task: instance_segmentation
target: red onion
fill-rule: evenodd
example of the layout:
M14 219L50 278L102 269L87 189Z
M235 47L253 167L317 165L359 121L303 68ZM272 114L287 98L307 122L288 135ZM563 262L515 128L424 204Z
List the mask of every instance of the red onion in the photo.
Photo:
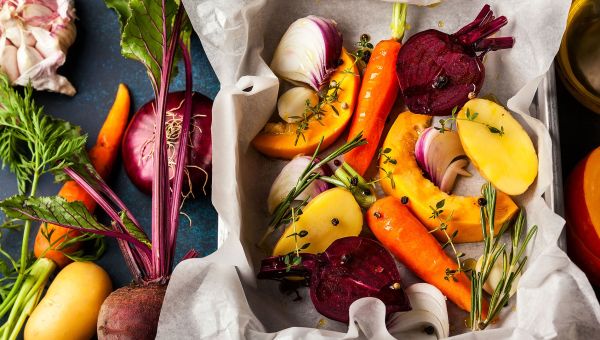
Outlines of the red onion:
M275 51L270 67L276 75L293 83L307 84L317 91L325 84L338 65L342 49L342 34L338 31L336 21L311 15L294 21L285 33Z
M457 175L471 176L464 168L470 163L463 149L457 132L453 131L445 131L441 133L434 128L430 127L422 132L415 145L415 157L419 165L425 172L435 185L445 192L450 193L453 188Z
M129 177L139 190L150 195L152 191L153 169L153 148L155 124L155 101L150 101L141 107L132 119L123 139L122 150L124 167ZM207 182L211 169L212 156L211 139L211 121L212 101L199 93L193 93L192 118L189 153L187 157L187 173L184 182L189 191L189 185L195 191L204 187ZM179 142L179 127L183 114L184 92L169 93L167 100L167 122L166 120L169 164L169 179L174 177L174 160L176 159Z

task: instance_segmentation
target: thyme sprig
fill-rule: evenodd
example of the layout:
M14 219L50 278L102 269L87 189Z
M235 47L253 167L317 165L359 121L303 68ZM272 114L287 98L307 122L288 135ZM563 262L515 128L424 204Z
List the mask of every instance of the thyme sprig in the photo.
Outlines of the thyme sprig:
M295 247L293 251L285 255L284 259L284 263L286 266L286 272L289 272L293 266L297 266L302 263L302 259L300 255L300 251L307 249L310 245L310 243L305 243L301 246L299 246L299 239L306 237L308 234L308 230L302 230L298 231L296 222L299 220L299 216L302 214L302 210L297 208L291 207L291 224L294 232L286 237L293 237L294 241Z
M486 203L481 209L481 219L484 247L480 269L475 268L471 272L471 308L469 323L473 331L483 330L496 318L500 311L508 302L511 290L515 280L523 270L528 258L525 254L526 247L538 230L536 225L532 226L523 239L526 219L522 209L513 223L506 222L495 236L495 226L496 190L490 183L486 183L481 190ZM502 256L502 275L491 296L486 317L483 317L483 287L496 263ZM505 243L499 243L502 236L510 227L512 223L510 253L507 254Z
M435 207L430 206L432 213L429 219L437 219L440 223L438 227L428 232L433 233L440 230L446 237L446 242L442 246L442 250L449 246L451 247L455 257L457 265L457 269L446 268L444 279L449 281L451 278L456 282L457 280L456 275L462 272L467 272L471 269L466 269L461 260L465 255L464 253L457 251L454 242L454 240L458 234L458 230L454 230L451 235L448 232L448 227L453 215L453 211L444 218L441 217L444 212L445 198L436 203Z
M306 138L304 132L309 129L309 125L312 121L316 121L323 125L321 121L325 115L325 108L328 106L335 114L339 116L339 112L334 104L339 102L339 92L341 88L341 85L345 78L345 76L339 81L333 80L326 86L317 92L318 100L316 104L312 105L311 104L310 100L307 100L301 117L296 116L290 117L298 119L296 129L296 137L294 145L296 146L301 137L306 142Z
M490 133L497 134L502 137L505 133L504 126L497 127L477 120L475 119L479 116L478 112L471 112L469 108L467 108L465 114L467 118L458 118L456 114L458 108L454 107L451 114L451 118L441 119L439 122L440 126L433 127L441 133L448 131L452 131L454 128L454 124L459 120L472 122L483 125L487 127Z
M307 187L322 176L316 170L320 168L327 163L357 147L368 143L362 136L362 131L351 140L347 142L322 159L317 161L317 157L324 139L322 138L312 156L311 160L300 176L296 184L290 191L283 201L279 203L274 212L267 230L259 242L259 246L263 245L267 237L286 221L292 221L292 204L296 199Z

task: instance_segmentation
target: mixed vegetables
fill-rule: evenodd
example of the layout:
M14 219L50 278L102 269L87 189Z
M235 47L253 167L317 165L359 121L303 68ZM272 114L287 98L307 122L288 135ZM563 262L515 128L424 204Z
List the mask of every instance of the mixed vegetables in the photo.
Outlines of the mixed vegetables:
M368 34L363 34L354 52L339 47L341 37L334 20L312 16L299 19L288 28L276 49L271 66L276 75L296 86L281 95L277 106L279 118L270 121L253 141L254 148L267 156L290 160L273 183L268 200L268 210L273 216L260 245L270 255L263 261L258 277L262 279L304 281L317 311L331 319L347 323L349 304L362 297L378 297L386 304L388 313L410 309L402 283L389 254L424 281L436 287L451 301L469 314L468 325L474 331L484 329L494 321L516 290L517 283L527 261L525 250L538 229L533 225L526 234L525 215L510 197L525 193L537 177L538 159L532 141L524 129L503 106L491 100L478 97L485 76L483 58L487 52L513 47L513 37L488 38L508 22L505 17L495 17L487 4L473 21L451 36L433 29L418 33L402 44L408 5L395 3L393 7L392 38L372 46ZM475 173L487 180L478 196L453 195L459 176L469 177ZM479 259L467 259L456 244L465 242L483 242L483 251ZM346 144L335 143L349 124ZM409 111L398 113L396 98L400 98ZM504 243L502 236L510 230L510 244ZM445 116L434 121L432 116Z
M512 37L488 38L507 23L505 16L496 18L488 5L466 26L450 36L435 29L417 33L403 43L408 4L393 3L391 38L373 45L368 34L362 34L354 52L343 47L343 35L334 20L313 15L295 20L283 36L269 66L280 79L288 82L277 103L277 114L251 142L255 149L267 156L288 160L270 189L267 205L271 218L259 245L266 253L257 278L293 281L310 286L310 298L318 312L334 321L349 322L349 305L363 297L376 297L385 303L387 314L411 310L396 260L469 314L468 325L474 332L490 326L513 295L527 261L526 247L537 231L535 225L527 230L525 215L512 198L526 192L538 175L538 156L528 133L502 104L478 96L485 77L483 58L487 52L513 47ZM14 84L75 94L67 80L55 74L75 36L72 3L68 0L0 1L0 28L1 67L0 90L0 157L16 176L19 193L0 202L0 207L9 219L2 227L23 229L22 251L17 261L0 248L5 275L0 282L0 317L5 317L0 333L1 339L16 339L25 324L24 338L91 338L97 332L98 338L154 339L161 306L173 268L179 220L184 200L205 189L211 170L211 101L192 90L190 42L191 27L180 0L104 0L120 17L122 55L144 64L156 97L141 107L127 126L130 104L128 89L122 84L93 149L85 153L86 136L75 126L45 114L31 99L32 87L27 87L23 95L10 87ZM152 196L152 231L149 235L106 182L121 148L127 174L140 190ZM104 252L103 236L115 237L134 281L131 286L113 290L108 274L92 262ZM41 175L53 174L65 184L57 196L39 197L36 190ZM487 180L478 196L458 196L457 181L476 174ZM481 241L484 250L478 259L467 259L456 244ZM185 92L169 92L170 84L181 58L185 73ZM29 237L33 221L42 221L30 257ZM98 205L112 222L100 223L92 214ZM45 291L52 273L64 267ZM510 243L505 243L502 236L510 231ZM191 249L184 258L198 256ZM76 314L77 322L66 324Z

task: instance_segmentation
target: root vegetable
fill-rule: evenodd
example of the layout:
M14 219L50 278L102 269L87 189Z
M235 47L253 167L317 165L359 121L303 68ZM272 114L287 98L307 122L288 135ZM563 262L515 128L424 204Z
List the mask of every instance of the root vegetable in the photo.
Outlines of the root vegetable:
M155 101L151 101L142 106L134 116L125 133L122 145L123 160L125 169L129 177L139 190L147 194L152 194L152 184L154 172L153 167L153 148L155 137ZM198 192L206 186L211 169L212 155L211 132L211 123L212 101L199 93L193 93L192 100L192 114L193 118L190 132L188 154L186 158L186 162L187 190ZM168 95L166 107L167 111L166 127L168 149L169 171L169 177L171 181L175 175L175 161L179 144L185 97L185 92L175 92Z
M510 48L515 44L513 37L487 38L509 22L503 15L495 19L489 5L485 5L475 20L457 32L451 35L432 29L417 33L407 40L398 55L397 66L397 71L401 92L405 103L411 112L433 115L449 115L454 107L460 107L469 99L478 94L483 84L485 73L483 58L488 51Z
M91 262L75 262L65 267L56 277L48 289L47 293L32 313L25 327L24 340L48 339L75 340L90 339L95 334L97 320L102 303L112 290L112 284L108 275L101 267Z
M154 339L156 335L158 321L162 304L166 290L166 285L137 285L120 288L112 293L104 302L101 307L97 325L98 340L108 340L117 339L121 340L132 339L139 340Z

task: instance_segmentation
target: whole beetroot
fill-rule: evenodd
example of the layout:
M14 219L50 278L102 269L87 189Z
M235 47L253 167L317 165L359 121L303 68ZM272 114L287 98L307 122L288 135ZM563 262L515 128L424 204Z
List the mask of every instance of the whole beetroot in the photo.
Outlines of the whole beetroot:
M146 285L128 286L119 289L110 294L101 307L98 319L97 328L97 335L99 340L126 340L130 339L141 340L150 340L155 339L157 330L158 321L167 285L151 284Z
M487 38L508 23L506 17L494 17L489 5L485 5L475 20L457 32L451 35L432 29L427 30L416 34L407 40L400 50L397 61L397 72L401 93L405 103L409 110L415 113L434 115L449 115L455 107L459 108L471 98L477 95L482 87L485 75L485 69L482 61L485 54L489 51L510 48L514 45L513 37Z

